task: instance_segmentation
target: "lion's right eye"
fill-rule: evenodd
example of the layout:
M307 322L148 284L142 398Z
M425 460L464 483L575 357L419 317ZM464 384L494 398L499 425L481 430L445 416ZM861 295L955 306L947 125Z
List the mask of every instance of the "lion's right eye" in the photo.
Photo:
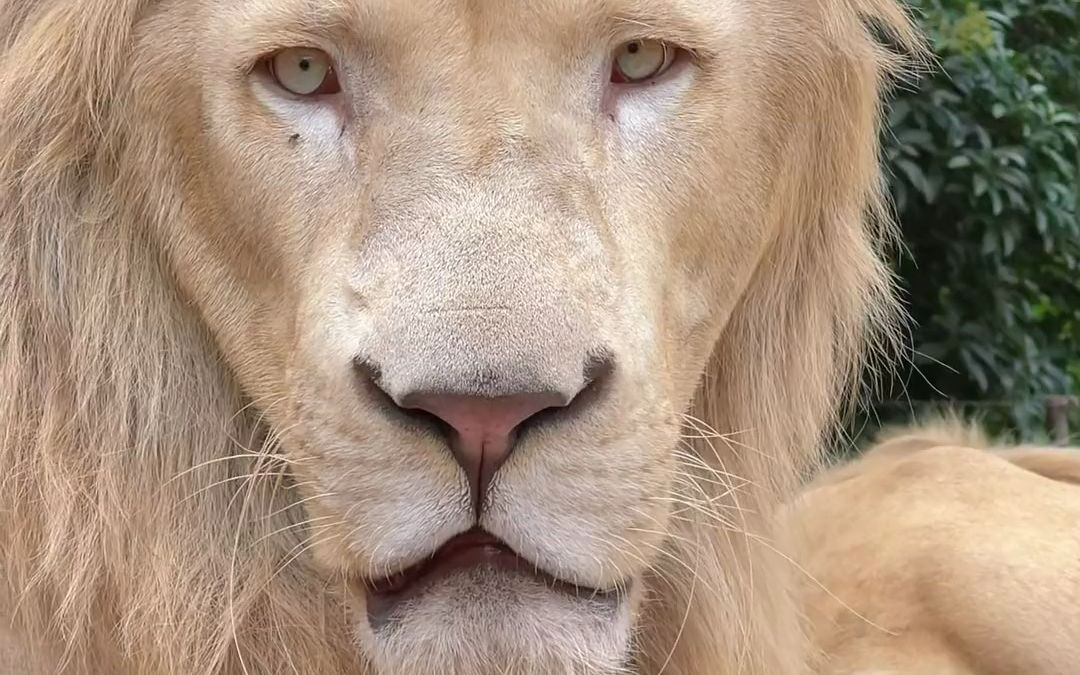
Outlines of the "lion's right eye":
M268 61L268 68L275 81L284 89L298 96L311 96L335 94L342 91L331 58L323 51L312 48L288 48L275 53Z
M611 82L633 84L640 83L660 75L668 69L674 61L675 49L665 43L655 40L635 40L622 44L618 49L614 57L611 75Z

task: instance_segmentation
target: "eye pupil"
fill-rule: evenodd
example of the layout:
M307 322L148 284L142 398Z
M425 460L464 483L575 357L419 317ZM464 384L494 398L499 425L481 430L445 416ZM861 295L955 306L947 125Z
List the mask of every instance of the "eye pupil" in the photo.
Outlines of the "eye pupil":
M630 42L627 46L627 51L631 54L635 54L639 51L640 47L639 42Z
M310 70L311 64L309 58L304 58L299 61L298 66L301 70L306 71Z

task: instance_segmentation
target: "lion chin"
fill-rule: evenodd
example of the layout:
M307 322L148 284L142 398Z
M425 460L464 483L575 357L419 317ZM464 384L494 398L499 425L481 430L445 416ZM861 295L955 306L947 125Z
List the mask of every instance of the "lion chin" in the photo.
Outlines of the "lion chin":
M415 675L802 674L805 649L785 536L775 515L819 457L870 355L889 352L899 314L885 258L890 232L880 187L878 135L883 91L921 52L920 40L893 0L552 0L538 3L494 0L0 0L0 614L33 673Z
M624 592L587 589L564 583L536 569L490 536L476 531L452 539L426 562L371 587L356 588L366 604L369 628L361 632L380 672L412 672L425 668L427 654L448 652L446 645L452 644L455 672L483 672L494 662L512 668L561 672L574 666L587 672L616 672L624 663L632 623ZM583 639L591 641L587 652L559 654L558 646L577 644Z
M449 540L424 561L372 583L356 582L352 590L365 607L368 623L359 633L380 672L413 672L426 668L430 654L453 653L455 672L483 672L492 662L560 672L574 664L588 672L616 672L623 664L632 625L625 589L602 590L585 588L559 580L520 557L498 539L477 528ZM559 654L558 646L578 644L584 635L592 642L584 662L585 652ZM457 646L448 651L446 644Z

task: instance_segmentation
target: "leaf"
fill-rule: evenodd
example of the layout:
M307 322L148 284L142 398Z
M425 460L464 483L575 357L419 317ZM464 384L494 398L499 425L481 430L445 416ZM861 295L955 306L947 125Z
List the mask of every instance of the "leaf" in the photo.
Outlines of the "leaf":
M1045 234L1047 230L1047 215L1045 210L1040 209L1035 212L1036 229L1041 234Z
M982 10L985 16L992 21L998 24L1004 28L1008 28L1012 25L1012 21L1010 17L1001 12L990 10Z
M962 97L955 93L947 89L936 89L930 93L930 100L934 106L950 106L962 102Z
M1054 124L1080 124L1080 114L1068 112L1056 112L1051 118L1051 122Z
M972 164L970 157L963 155L955 155L948 160L947 168L952 169L968 167Z
M970 353L966 351L961 351L961 357L964 363L965 371L976 383L981 392L986 392L989 387L989 382L984 369L971 357Z
M1067 161L1062 155L1052 148L1044 147L1041 151L1049 157L1056 164L1058 171L1065 176L1069 176L1075 173L1076 165Z
M981 174L974 174L972 178L973 192L975 197L978 197L982 195L988 190L989 184L985 177Z
M995 365L997 360L994 356L990 348L983 343L973 341L968 345L967 349L973 354L978 357L981 362L991 368Z
M908 129L897 134L897 140L901 143L911 146L922 146L927 147L932 144L933 138L929 132L923 129Z
M891 128L895 128L901 125L911 113L911 104L907 101L902 99L893 102L889 110L888 123Z
M925 198L929 192L926 179L921 168L912 161L905 159L898 159L896 165L904 175L913 188L922 194Z
M1009 205L1019 211L1027 211L1027 201L1021 193L1016 188L1006 185L1001 188L1009 199Z
M1011 256L1016 247L1016 238L1014 232L1010 229L1004 229L1001 233L1003 247L1003 252L1005 256Z
M1027 160L1022 149L1014 147L1009 148L999 148L996 153L1006 162L1010 162L1021 168L1025 168L1027 165Z
M924 174L926 179L926 192L925 196L928 204L933 204L937 199L945 183L944 177L941 171L931 168L930 171Z
M998 172L998 177L1006 183L1020 189L1026 189L1030 188L1030 180L1027 174L1018 170L1010 168L1006 168Z

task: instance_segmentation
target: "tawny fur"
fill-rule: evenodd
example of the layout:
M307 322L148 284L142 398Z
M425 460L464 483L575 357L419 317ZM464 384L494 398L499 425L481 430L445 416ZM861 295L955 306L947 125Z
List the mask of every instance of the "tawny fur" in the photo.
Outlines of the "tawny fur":
M219 203L193 203L183 197L192 186L207 150L197 117L167 135L159 124L177 106L196 106L198 91L170 90L172 76L148 83L133 50L139 34L144 57L155 58L154 45L188 54L207 47L183 31L142 23L163 4L149 0L0 0L0 543L0 615L36 673L196 675L255 673L375 674L353 638L344 579L305 553L307 506L296 502L291 460L237 376L290 347L286 342L256 350L259 333L224 342L204 318L242 322L247 315L233 290L183 267L187 255L196 256L190 228L223 221L222 205L245 194L218 195ZM766 120L782 134L739 139L783 167L755 197L770 233L733 308L712 307L703 353L683 361L674 347L657 380L701 381L689 412L680 469L693 483L692 506L668 521L663 554L652 556L629 666L636 673L785 675L803 672L805 655L793 592L796 578L772 515L812 467L869 354L887 347L898 314L883 258L888 235L878 162L879 108L883 87L903 61L874 42L866 25L871 21L911 51L919 45L903 12L889 0L748 2L749 17L764 31L780 20L788 33L739 48L758 65L788 63L792 77L739 82L761 93ZM684 263L703 274L722 272L717 262L759 253L702 249L704 241L685 240L657 270ZM725 160L705 147L693 161L703 168ZM529 665L485 664L494 672L528 673ZM663 25L667 3L640 3ZM261 260L243 261L243 274L261 274ZM177 283L178 272L193 280L195 291ZM710 2L683 2L686 14ZM193 17L207 3L184 3ZM740 91L715 92L706 97L743 96Z
M803 540L807 623L817 652L812 671L824 675L871 673L878 675L1064 675L1075 672L1080 659L1080 625L1075 608L1080 596L1080 492L1075 485L1080 472L1080 451L1068 448L995 446L976 427L953 419L887 431L861 458L822 474L792 506L792 523Z

